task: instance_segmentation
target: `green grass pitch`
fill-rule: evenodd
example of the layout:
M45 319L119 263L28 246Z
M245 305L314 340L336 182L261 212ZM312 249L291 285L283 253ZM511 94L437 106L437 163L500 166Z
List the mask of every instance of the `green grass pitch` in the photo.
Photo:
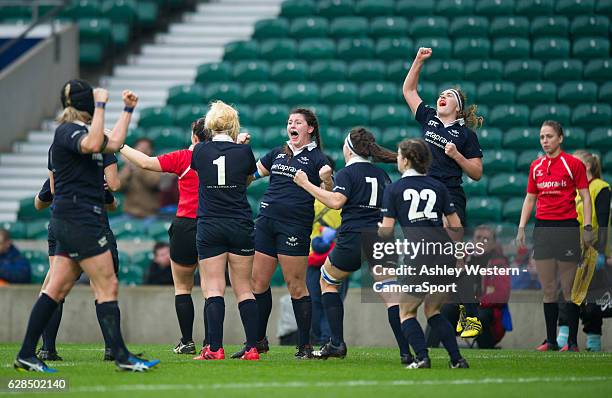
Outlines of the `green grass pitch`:
M48 363L60 370L55 376L68 379L69 391L53 396L82 397L225 397L293 397L377 397L440 397L444 396L497 398L504 397L573 397L584 398L612 396L612 353L543 353L520 350L462 350L471 365L470 369L447 369L447 354L441 349L431 350L433 369L409 370L401 367L397 350L381 348L349 347L349 356L343 360L338 359L303 361L294 360L292 347L275 347L258 362L227 359L223 361L192 361L191 356L174 354L168 345L129 345L133 351L145 351L147 357L161 359L161 363L154 371L141 374L118 372L111 363L101 361L103 351L99 345L65 344L58 347L65 361ZM12 369L12 361L18 349L18 344L0 344L0 380L6 381L8 377L36 377L31 373L18 373ZM42 395L23 392L9 395L22 397ZM227 357L239 346L226 346Z

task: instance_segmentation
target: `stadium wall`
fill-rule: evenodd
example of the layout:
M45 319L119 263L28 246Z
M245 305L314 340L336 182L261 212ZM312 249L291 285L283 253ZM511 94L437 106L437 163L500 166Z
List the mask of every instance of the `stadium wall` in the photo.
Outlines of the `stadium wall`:
M0 120L2 120L2 134L0 134L0 150L9 151L14 141L25 136L27 131L39 128L42 119L52 117L60 106L59 95L62 85L68 80L79 75L78 58L78 30L75 24L58 27L57 42L49 36L12 63L0 73ZM58 58L56 59L56 44Z

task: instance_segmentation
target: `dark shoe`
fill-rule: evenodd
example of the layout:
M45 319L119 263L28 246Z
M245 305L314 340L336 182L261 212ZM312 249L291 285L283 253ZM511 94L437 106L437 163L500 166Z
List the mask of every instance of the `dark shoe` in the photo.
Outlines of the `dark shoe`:
M313 349L311 345L307 344L308 345L299 346L295 356L296 359L305 360L314 358L313 353Z
M408 365L414 362L415 361L413 356L410 354L405 354L400 356L402 365Z
M427 368L431 368L431 362L429 357L425 357L425 358L419 360L415 360L411 363L406 366L407 369L416 369Z
M347 354L347 345L343 342L338 346L332 345L331 340L323 345L320 350L312 352L314 357L320 359L326 359L332 357L344 359Z
M14 363L14 367L17 371L24 372L26 371L31 372L54 373L58 371L48 367L43 361L38 358L34 356L30 358L21 358L17 357Z
M469 364L468 363L464 358L460 358L456 363L449 362L449 368L453 369L462 368L469 368Z
M45 361L63 361L63 358L59 356L57 352L55 351L51 351L40 349L37 354L37 356L40 360Z
M266 335L266 337L255 343L255 349L256 347L259 354L270 352L269 351L269 343ZM232 360L233 359L241 359L246 352L248 351L247 349L246 342L245 344L241 350L231 355Z
M179 354L188 354L192 355L196 354L196 351L195 344L192 340L184 344L181 339L179 342L173 350L174 353Z
M105 361L114 361L115 359L110 348L105 348L105 351L103 359ZM129 355L137 358L142 359L142 357L144 354L143 352L139 353L131 353L130 351Z
M147 360L143 359L130 355L127 360L123 362L115 361L117 368L120 370L136 372L144 372L151 369L155 366L161 362L155 359L156 360Z

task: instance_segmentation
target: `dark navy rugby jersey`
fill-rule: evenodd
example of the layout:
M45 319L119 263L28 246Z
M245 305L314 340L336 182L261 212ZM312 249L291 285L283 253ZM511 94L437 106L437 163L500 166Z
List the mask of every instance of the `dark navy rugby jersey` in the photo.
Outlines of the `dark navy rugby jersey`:
M306 173L310 182L318 187L322 184L319 175L319 169L328 164L328 160L321 150L313 145L304 149L289 159L281 147L276 148L269 152L260 159L261 164L270 172L270 182L261 202L259 215L287 222L311 227L314 219L314 198L306 191L292 181L298 169Z
M199 181L199 196L197 217L210 217L235 218L252 220L252 212L247 199L246 190L247 178L256 171L256 162L251 147L244 144L239 144L229 141L214 140L209 142L199 143L194 147L190 167L198 173Z
M458 121L447 127L437 118L435 109L427 106L422 101L416 110L415 117L416 121L422 126L422 134L423 138L429 145L433 157L431 165L428 172L429 175L441 181L448 187L457 187L461 185L463 172L460 166L451 158L446 155L444 149L447 143L454 143L459 151L466 159L479 158L483 156L481 148L476 134L464 124Z
M333 191L338 192L347 197L347 201L342 208L341 216L342 220L339 232L358 232L365 229L376 229L378 223L382 218L381 208L383 196L386 186L390 184L390 179L386 172L378 167L369 162L363 162L350 163L338 172L335 179L335 185Z

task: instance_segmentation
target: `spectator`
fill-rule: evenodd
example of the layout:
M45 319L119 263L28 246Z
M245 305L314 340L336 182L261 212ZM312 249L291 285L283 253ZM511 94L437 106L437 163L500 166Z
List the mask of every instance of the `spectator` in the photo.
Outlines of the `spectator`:
M520 290L521 289L532 289L536 290L541 288L535 264L532 253L526 248L518 248L516 256L512 263L512 268L517 268L521 270L520 275L512 277L512 289Z
M170 251L169 244L162 242L156 242L153 249L154 257L145 278L145 284L152 285L173 285L173 281L170 258Z
M143 219L148 222L154 220L158 212L160 203L160 174L156 172L141 169L135 166L131 162L127 162L119 174L121 182L121 187L120 191L125 194L124 201L124 212L127 218L134 218ZM144 153L150 157L153 153L153 142L147 138L140 138L135 143L134 148L139 151Z
M0 286L1 286L7 283L31 283L30 265L28 260L22 256L18 249L14 246L8 231L0 228Z

